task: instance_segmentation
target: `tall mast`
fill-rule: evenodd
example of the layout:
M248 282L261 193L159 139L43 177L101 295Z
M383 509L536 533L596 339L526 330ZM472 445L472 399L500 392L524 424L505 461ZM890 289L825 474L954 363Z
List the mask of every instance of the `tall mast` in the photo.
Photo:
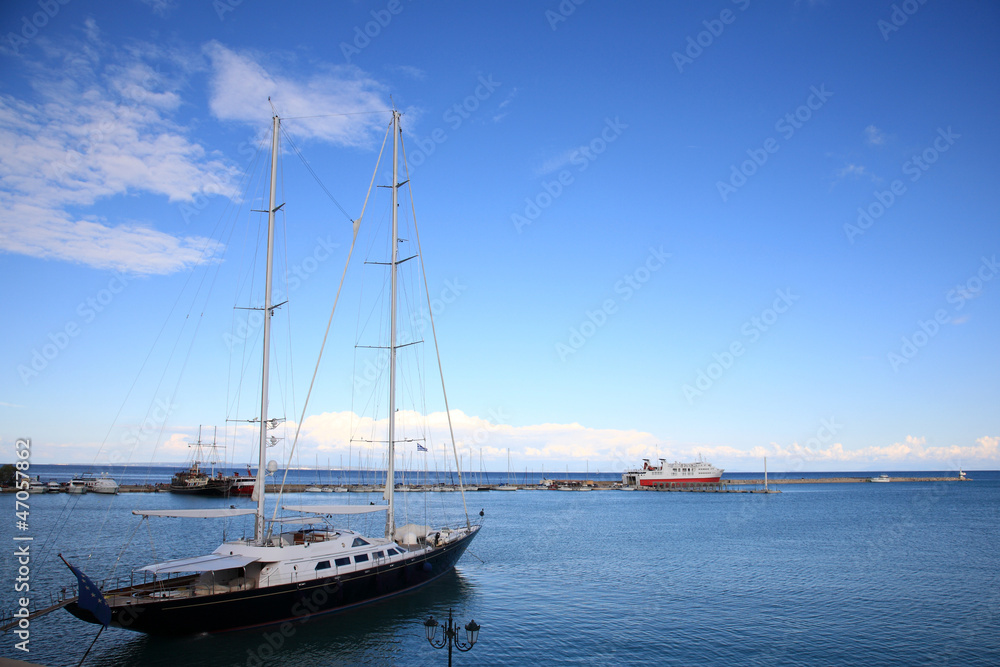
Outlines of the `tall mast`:
M399 128L399 112L393 109L393 150L391 199L392 213L391 250L391 300L389 358L389 410L388 433L388 459L385 494L388 505L385 532L386 537L392 539L395 531L394 512L394 468L396 369L397 272L398 252L398 165L397 152Z
M270 326L270 320L272 313L271 297L272 287L272 268L277 167L278 155L279 118L276 114L273 118L273 128L268 221L268 231L266 261L266 276L264 313L261 408L258 468L255 484L255 494L257 498L255 529L255 544L262 545L265 533L264 507L265 503L265 466L267 435L267 426Z

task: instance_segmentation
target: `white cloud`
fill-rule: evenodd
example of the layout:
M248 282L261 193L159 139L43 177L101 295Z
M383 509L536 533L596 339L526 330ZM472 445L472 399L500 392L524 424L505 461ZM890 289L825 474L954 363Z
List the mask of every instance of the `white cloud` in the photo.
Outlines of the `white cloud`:
M416 80L421 81L425 80L427 76L425 71L417 67L406 65L399 65L389 69L400 72Z
M556 171L568 165L571 161L581 150L586 148L581 146L567 150L554 156L547 158L535 169L535 176L542 176Z
M0 251L78 263L97 268L111 268L138 274L165 274L213 259L222 248L208 239L194 236L175 236L129 219L108 221L92 209L98 203L119 196L149 194L164 196L168 202L191 202L196 194L207 191L230 195L235 168L190 139L188 131L169 117L181 104L179 79L172 79L138 55L140 48L115 50L102 43L95 23L88 22L88 41L61 48L43 42L45 60L37 62L24 61L34 93L32 100L0 95L0 204L7 213L0 222Z
M324 65L319 73L303 78L284 73L277 64L263 64L261 55L234 51L213 40L203 48L211 63L210 108L219 119L244 122L258 127L272 115L268 100L269 96L281 116L288 118L284 128L291 133L344 146L367 146L383 136L389 114L369 113L389 109L390 105L380 84L356 67L348 65Z
M886 138L884 132L880 129L873 125L870 125L865 128L866 141L871 145L880 145L884 144Z
M797 442L785 447L772 442L769 447L756 449L745 456L755 454L778 460L780 464L802 470L830 468L829 464L850 464L862 466L879 463L892 463L927 469L948 468L987 464L994 465L1000 461L1000 437L985 436L977 439L975 445L926 446L926 438L907 435L903 441L885 445L874 445L857 449L845 449L841 443L835 443L822 447L801 446Z
M498 122L508 115L510 113L508 108L517 95L519 90L515 87L510 91L500 103L497 108L497 113L492 118L493 122Z
M177 0L138 0L142 3L150 7L154 13L160 16L165 16L177 7Z
M849 164L838 171L838 178L843 178L847 176L854 176L856 177L865 175L869 175L865 167L861 165Z

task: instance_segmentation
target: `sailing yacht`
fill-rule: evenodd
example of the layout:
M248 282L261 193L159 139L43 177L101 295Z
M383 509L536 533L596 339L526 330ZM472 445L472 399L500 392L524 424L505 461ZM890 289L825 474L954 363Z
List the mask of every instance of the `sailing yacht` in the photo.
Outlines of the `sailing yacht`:
M511 449L507 448L507 453L508 463L507 470L508 478L506 482L502 485L494 488L499 491L514 491L518 490L518 487L512 483L511 479L512 473L511 473L510 450Z
M269 430L275 428L279 420L268 418L268 381L271 313L273 248L276 188L280 118L273 116L268 224L267 267L264 301L262 376L257 468L253 494L256 507L170 510L134 510L133 514L144 517L215 518L254 516L254 535L225 541L211 553L150 564L132 573L144 581L102 592L111 614L111 626L153 634L188 634L223 631L298 620L378 600L418 588L451 570L482 527L470 522L463 493L464 522L459 526L434 528L414 523L397 527L394 502L394 447L396 441L396 347L396 311L398 263L398 242L393 242L389 267L391 282L387 464L384 493L385 504L353 505L284 505L279 490L272 517L265 516L265 472L277 470L277 463L265 461ZM373 537L338 525L333 517L385 512L384 533ZM392 135L392 238L398 240L397 201L399 187L397 145L400 141L400 113L393 108L390 128ZM101 623L76 597L65 608L83 621ZM364 212L353 224L352 250ZM445 393L445 412L450 416Z

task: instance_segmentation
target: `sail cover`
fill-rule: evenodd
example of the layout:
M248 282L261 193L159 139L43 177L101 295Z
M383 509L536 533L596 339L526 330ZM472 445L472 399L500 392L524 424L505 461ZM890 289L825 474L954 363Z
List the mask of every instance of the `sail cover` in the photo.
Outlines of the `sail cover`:
M133 510L132 514L147 517L151 516L179 518L221 518L255 514L256 510L251 508L238 509L234 508L221 508L207 509L195 509L185 510L181 509L163 510Z
M242 567L257 560L257 558L247 556L233 555L210 554L210 555L192 558L176 559L143 567L138 571L150 572L154 574L189 572L207 572Z
M319 514L358 514L385 511L388 509L388 505L313 505L291 506L286 505L282 508L289 511Z

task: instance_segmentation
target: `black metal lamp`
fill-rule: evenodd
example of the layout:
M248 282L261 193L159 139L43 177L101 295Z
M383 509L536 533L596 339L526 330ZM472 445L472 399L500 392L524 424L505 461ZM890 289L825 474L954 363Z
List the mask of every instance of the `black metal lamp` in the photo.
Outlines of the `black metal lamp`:
M452 610L450 608L447 624L441 624L431 616L423 623L427 640L435 649L448 648L448 666L452 664L452 647L462 652L466 652L472 649L478 639L478 634L481 628L473 619L465 627L468 641L462 642L458 636L458 627L453 620ZM441 640L435 640L438 626L443 628L443 635Z

